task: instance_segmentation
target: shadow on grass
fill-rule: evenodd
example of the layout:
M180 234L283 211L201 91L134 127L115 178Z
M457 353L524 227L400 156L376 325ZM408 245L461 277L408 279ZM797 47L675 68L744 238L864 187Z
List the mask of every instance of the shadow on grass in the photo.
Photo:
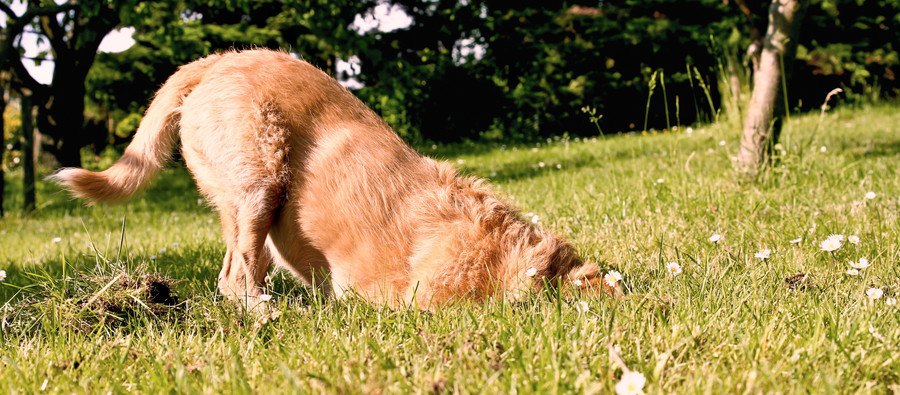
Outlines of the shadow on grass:
M30 287L41 281L58 281L67 277L95 275L99 271L108 271L112 268L124 269L127 273L142 272L159 275L174 280L173 288L175 295L184 300L200 295L217 298L217 282L225 246L217 245L202 245L194 248L177 247L157 256L152 260L146 257L125 253L121 260L117 260L115 251L109 253L105 256L86 251L65 260L58 258L50 258L37 262L30 262L25 266L11 261L4 266L8 277L0 286L0 304L5 303L19 294L25 295ZM317 295L311 289L295 279L286 271L273 269L270 275L269 292L279 295L299 299L306 303Z
M134 211L206 211L211 210L205 206L197 203L201 197L187 169L182 166L175 166L162 172L146 191L140 193L127 203ZM87 214L91 209L85 206L84 202L73 198L57 184L40 179L37 183L37 209L33 212L26 215L31 218L45 218L68 214L73 215ZM21 213L20 209L23 205L22 185L20 171L6 175L5 207L11 216Z
M892 139L888 141L875 141L871 147L860 145L854 142L848 142L848 146L847 151L857 160L900 156L900 139ZM897 136L889 136L889 138L895 137Z

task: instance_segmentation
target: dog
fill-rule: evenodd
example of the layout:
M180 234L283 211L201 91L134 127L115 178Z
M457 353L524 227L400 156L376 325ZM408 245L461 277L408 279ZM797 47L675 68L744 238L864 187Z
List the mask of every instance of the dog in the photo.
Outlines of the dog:
M144 187L161 170L180 141L182 156L200 191L218 212L227 249L218 281L218 289L226 297L256 305L265 288L265 278L273 262L306 283L315 285L337 298L351 291L372 302L430 309L458 300L483 301L496 296L512 299L547 285L592 287L598 293L616 294L619 289L603 281L598 265L582 261L567 241L521 218L516 208L497 197L484 180L460 176L452 166L420 155L402 141L378 115L326 73L286 53L268 50L252 50L212 55L183 66L165 82L152 101L134 137L119 160L102 173L66 167L50 177L88 204L124 201Z

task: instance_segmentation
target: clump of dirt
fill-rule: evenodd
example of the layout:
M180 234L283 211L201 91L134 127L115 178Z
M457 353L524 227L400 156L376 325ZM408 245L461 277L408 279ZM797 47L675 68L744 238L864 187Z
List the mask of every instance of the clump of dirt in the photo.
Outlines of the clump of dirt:
M35 275L36 282L26 289L20 297L6 304L0 312L0 323L4 330L15 332L32 332L38 329L52 330L68 328L81 332L93 332L97 330L113 330L121 328L137 328L152 320L168 320L176 317L183 312L178 298L173 291L174 280L158 274L149 273L142 269L132 270L119 269L107 270L96 270L92 273L81 273L71 277L57 278L45 275Z
M794 290L805 290L811 283L811 276L807 273L800 273L789 277L785 279L789 289Z

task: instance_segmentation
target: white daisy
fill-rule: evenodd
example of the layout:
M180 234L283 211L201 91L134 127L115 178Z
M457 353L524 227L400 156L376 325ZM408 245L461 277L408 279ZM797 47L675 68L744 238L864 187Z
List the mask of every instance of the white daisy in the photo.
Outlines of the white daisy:
M798 238L791 240L790 239L790 244L800 244L802 241L802 237L798 237Z
M63 240L62 239L61 237L55 237L51 239L51 242L55 244L59 243Z
M849 263L852 268L856 269L860 269L860 270L868 268L870 265L869 261L865 258L860 258L858 262L856 262L850 261Z
M0 270L0 281L5 281L6 277L7 279L7 274L5 270Z
M533 267L532 267L528 269L527 269L525 273L526 277L532 278L533 277L537 274L537 269Z
M875 300L880 299L883 295L883 290L879 288L874 288L874 287L866 290L866 294L869 299L871 300Z
M619 382L615 386L616 395L635 395L644 393L643 388L646 383L646 379L644 375L638 372L628 371L629 372L624 372Z
M666 181L662 178L658 178L656 181L657 184L662 184Z
M721 242L722 237L719 233L714 233L710 236L709 241L713 243L718 243L720 240Z
M688 134L692 134L694 131L695 130L691 127L687 127L686 129L686 133Z
M680 264L676 262L671 262L665 265L666 269L673 277L675 277L682 273L682 268Z
M536 224L540 222L540 217L537 215L533 215L535 216L531 217L531 222L534 224Z
M612 270L604 276L604 280L608 286L615 288L619 282L624 278L620 272Z
M892 297L888 297L890 298L886 298L885 303L890 306L896 306L897 304L897 299Z
M761 260L765 260L769 258L772 252L772 250L768 249L764 249L754 254L756 255L753 255L757 258Z
M819 150L822 153L826 153L827 151L827 147L825 146L821 146Z
M850 244L857 245L860 243L860 238L856 235L849 235L847 239Z
M846 274L850 276L858 276L859 274L859 270L857 269L851 268L846 271Z
M876 193L872 191L870 191L865 194L865 199L870 200L872 200L876 198Z
M577 287L581 287L583 285L583 281L580 279L576 279L573 281L573 285Z
M832 252L837 250L842 247L842 243L843 235L831 235L827 238L821 242L820 247L822 251L828 252Z
M538 164L537 164L539 168L543 168L547 165L543 162L538 162Z

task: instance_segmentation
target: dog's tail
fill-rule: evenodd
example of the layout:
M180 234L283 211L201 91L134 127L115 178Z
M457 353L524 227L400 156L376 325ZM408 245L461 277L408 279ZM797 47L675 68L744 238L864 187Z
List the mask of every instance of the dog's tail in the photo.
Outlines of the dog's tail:
M61 184L74 196L87 200L89 204L105 202L114 202L126 200L151 181L166 164L179 139L180 107L184 98L198 84L209 67L220 59L222 55L213 55L183 66L164 83L151 103L133 139L126 149L122 157L110 168L101 172L94 172L78 168L63 168L47 178Z

